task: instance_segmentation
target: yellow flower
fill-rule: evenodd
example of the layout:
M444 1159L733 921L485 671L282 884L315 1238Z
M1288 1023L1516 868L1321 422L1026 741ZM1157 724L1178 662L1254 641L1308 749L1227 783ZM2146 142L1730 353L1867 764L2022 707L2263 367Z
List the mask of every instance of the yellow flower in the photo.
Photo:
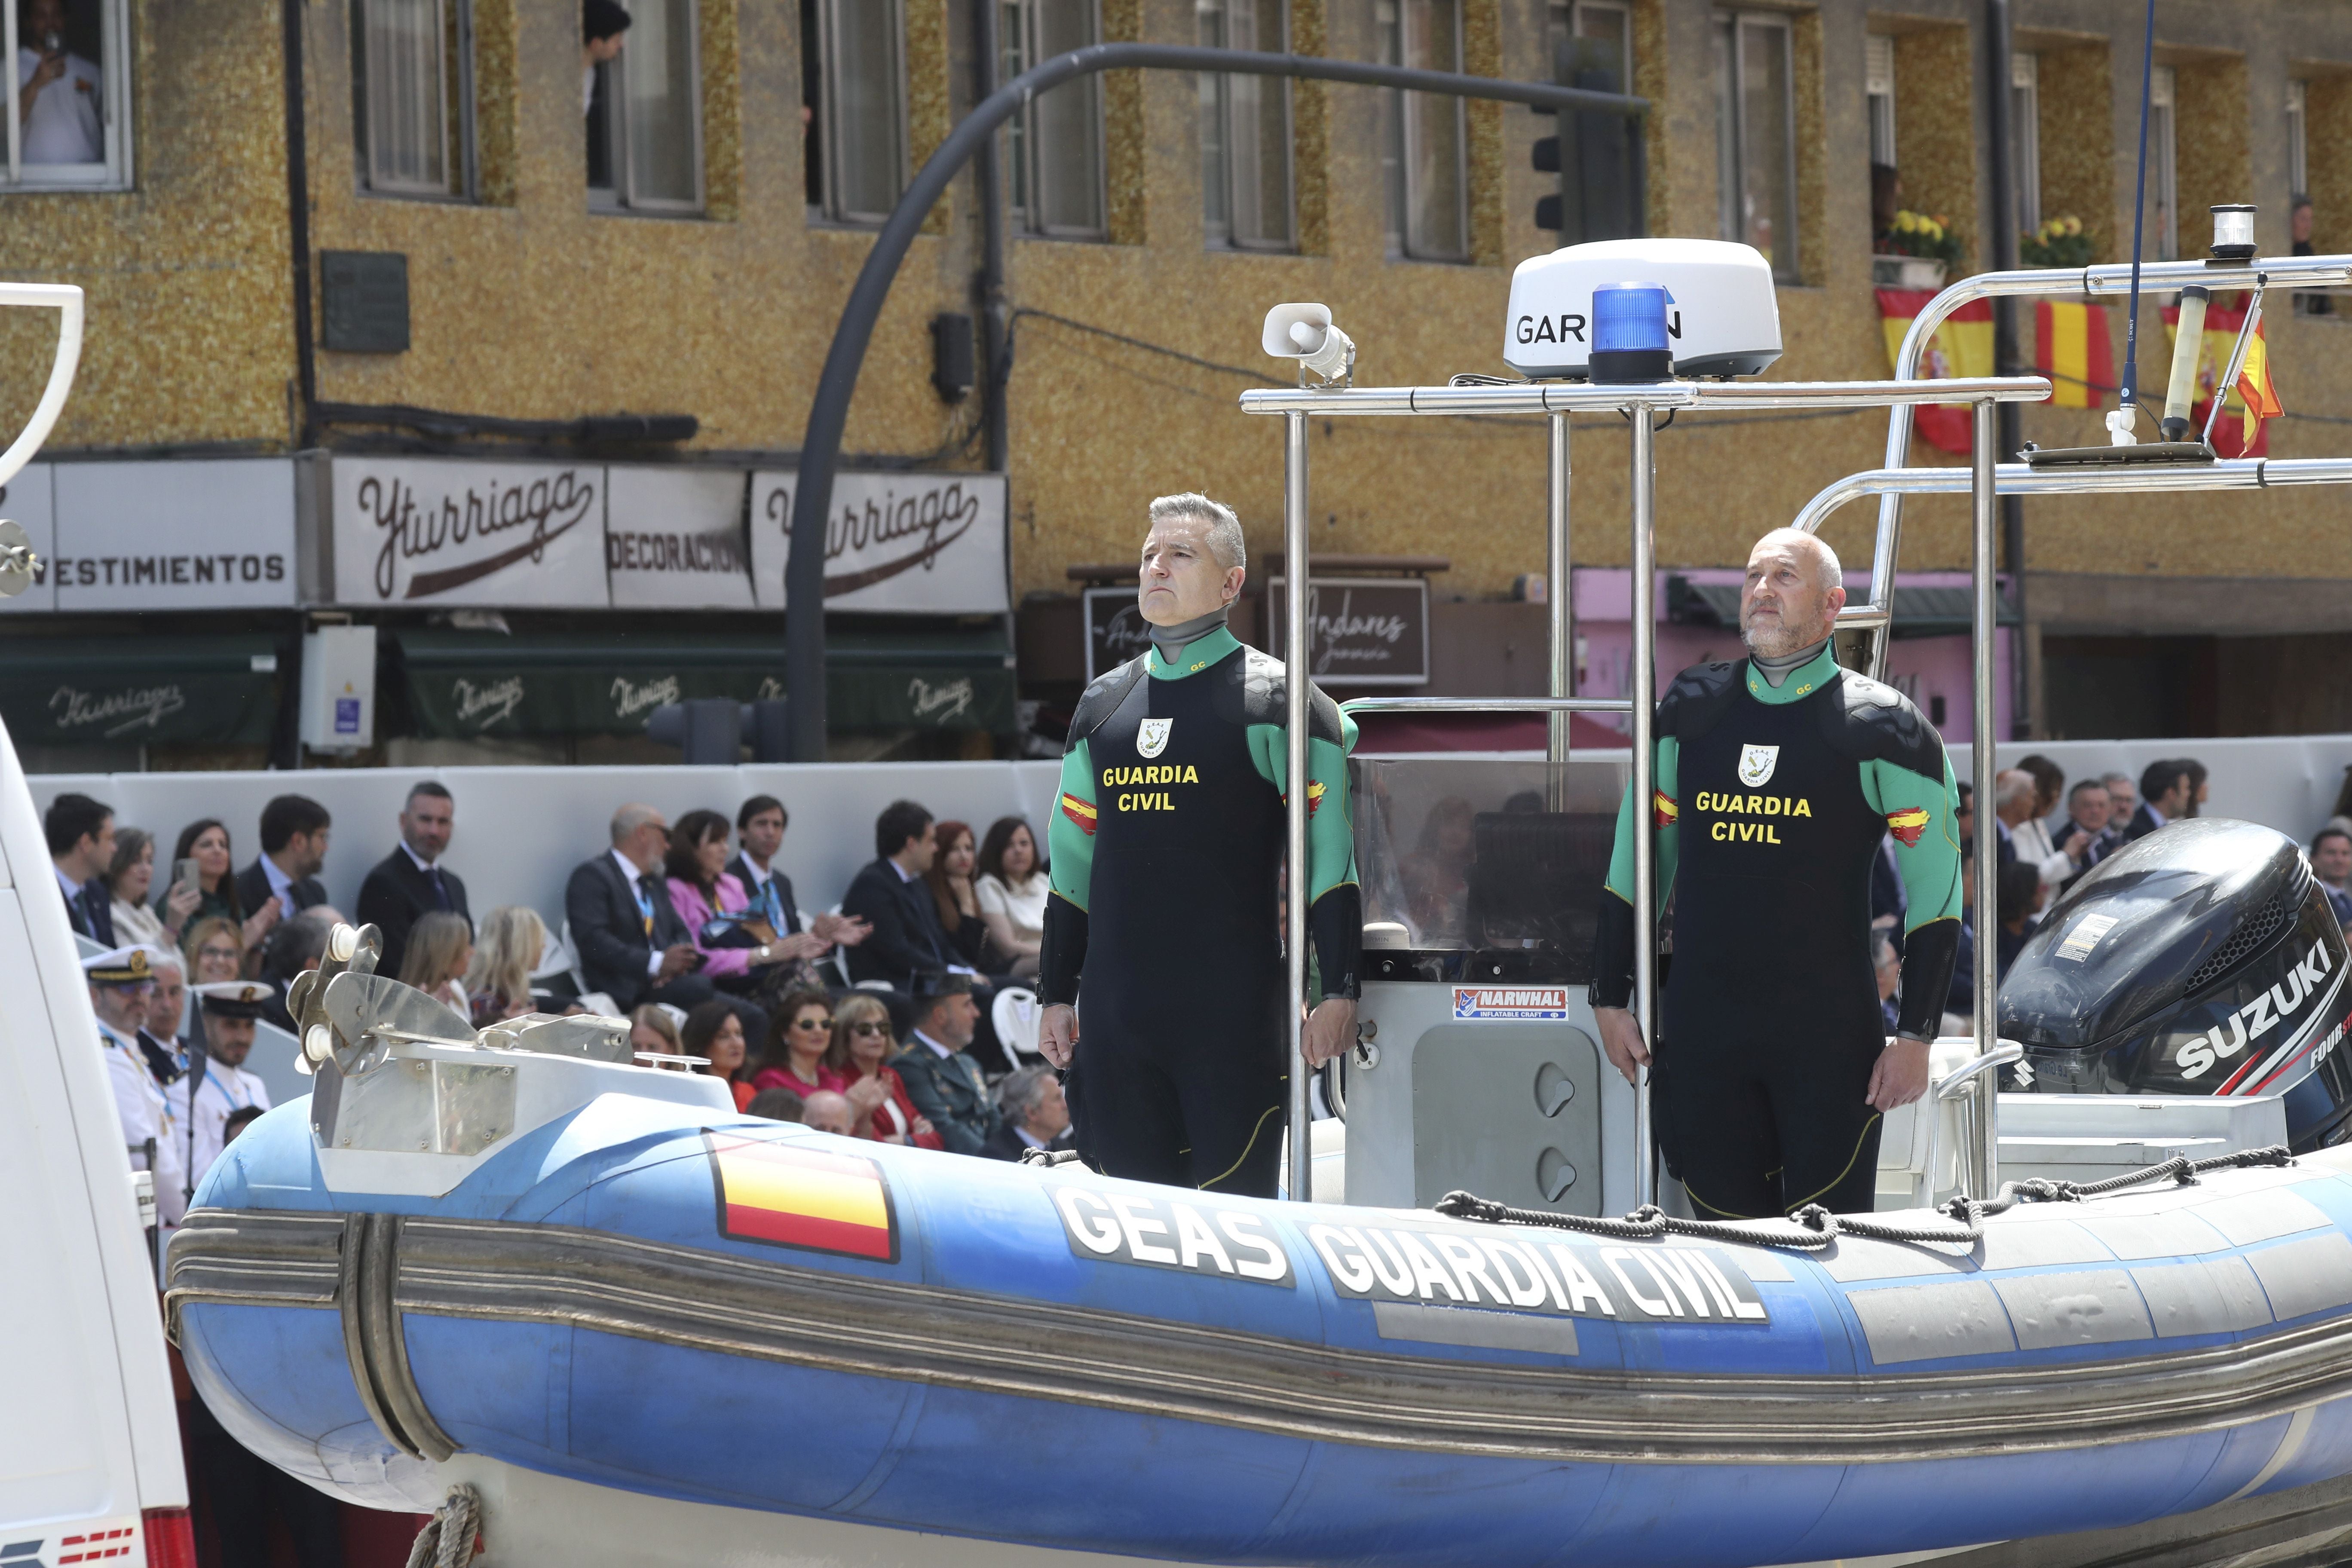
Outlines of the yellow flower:
M2065 232L2068 236L2079 236L2083 231L2082 222L2078 216L2069 216L2064 219Z
M1895 227L1897 232L1910 233L1917 231L1919 221L1916 215L1906 210L1899 210L1895 220Z

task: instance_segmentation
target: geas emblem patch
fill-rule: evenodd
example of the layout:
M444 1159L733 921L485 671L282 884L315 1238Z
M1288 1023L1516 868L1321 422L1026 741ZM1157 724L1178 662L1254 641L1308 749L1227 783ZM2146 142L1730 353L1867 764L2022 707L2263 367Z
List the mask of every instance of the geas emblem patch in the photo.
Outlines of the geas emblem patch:
M1776 768L1779 745L1746 744L1743 749L1738 770L1739 780L1750 788L1761 786L1769 781Z
M1141 757L1150 759L1159 757L1165 750L1172 727L1172 717L1141 720L1137 741L1137 751Z

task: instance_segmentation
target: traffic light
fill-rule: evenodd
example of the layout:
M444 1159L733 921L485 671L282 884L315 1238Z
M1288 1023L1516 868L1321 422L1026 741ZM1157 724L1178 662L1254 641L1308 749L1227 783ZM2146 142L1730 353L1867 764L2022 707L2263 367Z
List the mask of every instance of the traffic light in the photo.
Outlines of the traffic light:
M1607 110L1574 110L1559 118L1560 133L1538 139L1531 154L1534 172L1559 175L1559 193L1538 197L1534 218L1538 228L1559 233L1563 245L1641 236L1645 230L1639 161L1643 154L1638 121ZM1557 41L1554 79L1562 85L1611 93L1622 93L1622 68L1611 45L1601 39L1566 37Z

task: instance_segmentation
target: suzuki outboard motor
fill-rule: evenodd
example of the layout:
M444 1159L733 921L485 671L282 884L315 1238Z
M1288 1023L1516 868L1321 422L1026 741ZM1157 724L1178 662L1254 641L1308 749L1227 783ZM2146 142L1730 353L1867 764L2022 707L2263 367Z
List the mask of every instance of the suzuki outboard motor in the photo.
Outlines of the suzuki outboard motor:
M2298 1152L2352 1138L2352 1069L2338 1050L2352 1016L2346 942L2325 894L2295 842L2267 827L2219 818L2178 822L2115 853L2059 900L2021 950L2000 990L1999 1035L2024 1045L2032 1090L2055 1093L2283 1095L2290 1139Z

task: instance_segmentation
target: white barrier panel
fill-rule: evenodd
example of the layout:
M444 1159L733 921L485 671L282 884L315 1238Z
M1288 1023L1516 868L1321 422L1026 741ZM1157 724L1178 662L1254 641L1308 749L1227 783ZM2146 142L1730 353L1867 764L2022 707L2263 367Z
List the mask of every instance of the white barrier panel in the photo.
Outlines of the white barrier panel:
M939 816L971 822L977 837L1000 816L1024 815L1043 845L1058 775L1058 762L839 763L721 767L490 767L36 775L27 779L38 810L68 790L91 795L113 808L118 825L145 827L159 839L156 887L169 880L171 850L186 823L216 816L228 826L239 870L258 856L257 822L264 803L278 794L302 794L325 805L334 819L329 857L321 876L333 906L352 915L365 873L397 842L396 819L410 785L430 777L451 790L456 830L444 864L464 879L476 919L498 905L526 902L560 931L566 879L576 865L608 849L611 814L621 804L640 800L676 818L698 806L720 811L731 823L742 800L762 793L784 801L791 820L780 858L803 907L815 913L838 901L857 869L874 858L873 824L884 805L901 798L917 800Z
M2081 778L2116 772L2130 775L2136 789L2144 768L2160 759L2194 758L2210 770L2209 795L2200 815L2248 821L2268 826L2306 845L2333 810L2352 762L2352 734L2310 736L2004 742L1996 748L1996 762L2007 768L2030 753L2046 756L2065 771L2069 788ZM1964 743L1949 746L1950 763L1960 782L1970 780L1972 747Z

